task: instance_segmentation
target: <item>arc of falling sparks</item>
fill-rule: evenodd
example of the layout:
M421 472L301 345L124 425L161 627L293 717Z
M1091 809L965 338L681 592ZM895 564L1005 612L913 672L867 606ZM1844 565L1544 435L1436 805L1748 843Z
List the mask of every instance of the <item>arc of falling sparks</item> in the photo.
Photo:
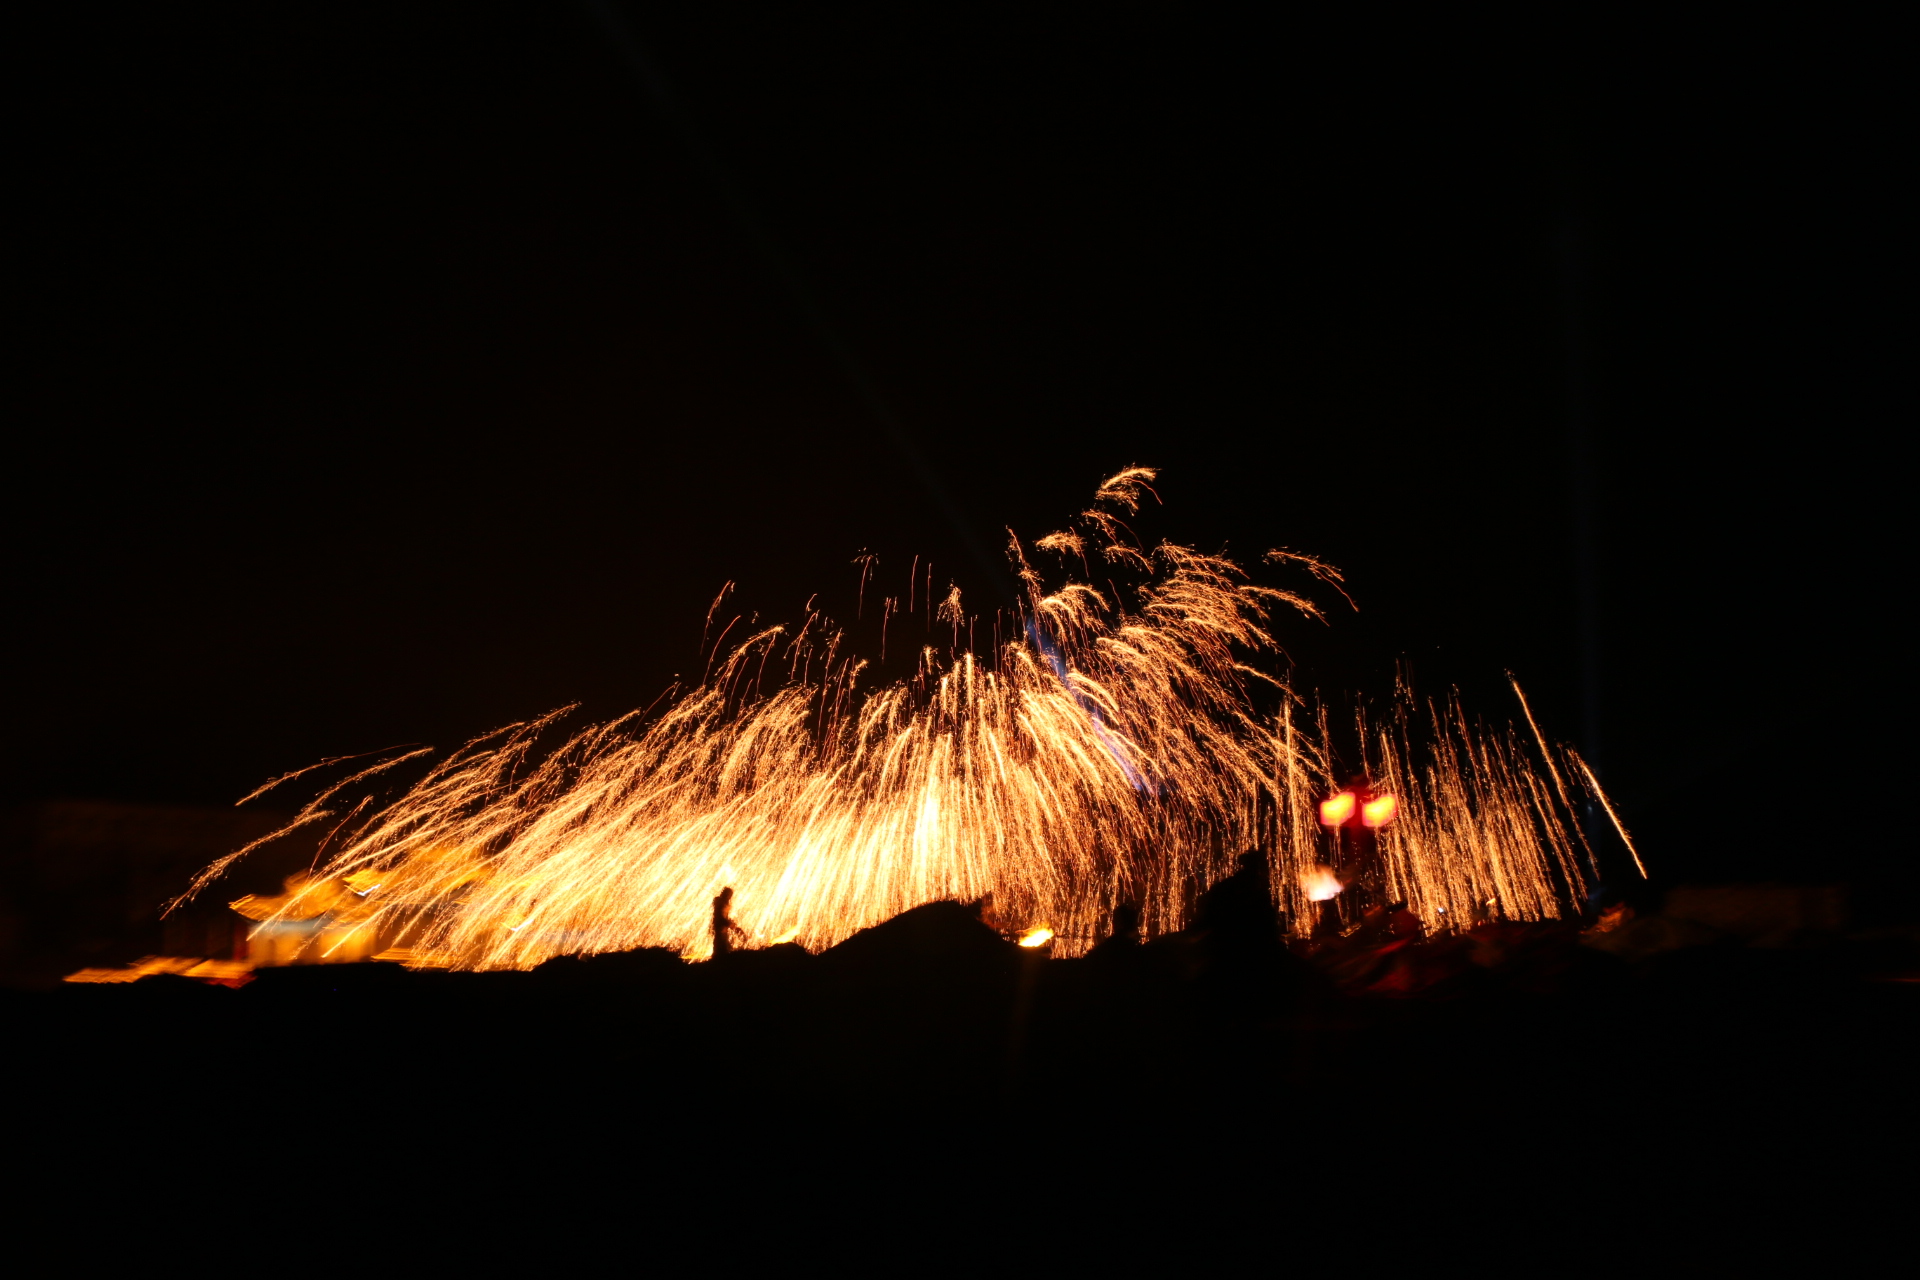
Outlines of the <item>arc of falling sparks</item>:
M1138 902L1150 931L1182 927L1192 897L1248 846L1267 848L1278 903L1303 930L1325 909L1314 875L1324 873L1315 808L1333 774L1326 726L1275 672L1274 610L1319 615L1306 596L1250 583L1234 561L1165 542L1147 555L1116 520L1095 508L1085 526L1106 560L1141 569L1130 604L1072 580L1050 591L1011 541L1026 596L1017 626L984 657L961 647L958 591L948 595L954 645L945 658L926 647L911 680L862 689L866 663L840 653L842 636L813 614L789 643L786 684L760 689L778 628L707 650L707 675L658 712L585 729L542 757L537 743L556 717L506 729L454 752L345 839L312 881L263 913L263 924L325 902L341 924L373 931L414 962L473 968L530 967L553 955L658 946L704 955L714 886L732 885L736 917L759 942L795 940L819 948L928 899L992 897L1003 921L1053 929L1063 955L1098 937L1115 902ZM1517 749L1476 732L1456 709L1434 709L1424 755L1401 728L1368 746L1401 806L1381 845L1393 889L1427 921L1462 920L1487 910L1522 920L1561 914L1586 875L1561 815ZM1155 471L1132 467L1103 484L1096 498L1134 512ZM1338 587L1338 571L1290 551L1274 556ZM1277 685L1279 710L1262 713L1251 690ZM1079 534L1047 548L1082 553ZM293 825L320 818L317 800Z

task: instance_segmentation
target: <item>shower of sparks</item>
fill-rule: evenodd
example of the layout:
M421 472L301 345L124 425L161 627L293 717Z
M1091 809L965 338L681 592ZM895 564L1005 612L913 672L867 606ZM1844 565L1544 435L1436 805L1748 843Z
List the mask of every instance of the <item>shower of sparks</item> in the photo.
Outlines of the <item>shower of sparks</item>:
M1242 848L1266 849L1278 904L1303 933L1340 891L1319 819L1335 773L1326 726L1276 673L1275 611L1320 616L1307 596L1253 583L1235 562L1168 543L1146 550L1119 517L1136 513L1154 471L1132 467L1104 483L1076 529L1040 540L1065 564L1098 552L1106 591L1070 578L1049 591L1015 537L1008 550L1025 596L984 659L962 640L975 632L955 587L936 608L945 649L922 647L912 679L862 689L866 662L843 651L842 634L815 610L794 633L766 627L720 648L735 623L719 627L706 677L662 710L591 727L548 749L560 712L467 743L384 808L361 793L414 752L365 766L323 791L294 821L335 831L332 857L280 897L235 904L259 924L326 919L314 938L353 937L417 965L524 969L554 956L666 945L694 958L708 954L713 895L732 886L732 913L755 946L794 941L818 950L924 901L991 899L993 918L1031 938L1083 951L1120 902L1139 904L1149 934L1183 928L1198 890L1228 871ZM1404 690L1387 725L1361 725L1367 767L1386 799L1377 832L1386 887L1425 921L1557 917L1584 894L1589 865L1551 749L1539 742L1552 784L1545 786L1516 738L1471 725L1456 704L1418 708ZM1275 551L1267 558L1339 588L1340 574L1308 556ZM908 607L934 608L930 575L914 562ZM223 874L238 853L207 868L187 897ZM1128 599L1111 581L1132 569ZM706 619L712 633L730 582ZM860 560L863 597L873 560Z

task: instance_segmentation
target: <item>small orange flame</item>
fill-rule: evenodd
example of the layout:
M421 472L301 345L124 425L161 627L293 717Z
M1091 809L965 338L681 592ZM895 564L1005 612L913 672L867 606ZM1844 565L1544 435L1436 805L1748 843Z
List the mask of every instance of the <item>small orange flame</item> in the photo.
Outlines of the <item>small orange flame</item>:
M1604 933L1611 932L1623 926L1632 920L1635 914L1631 906L1623 902L1606 907L1601 913L1597 921L1587 932L1594 933Z
M1024 948L1039 948L1052 941L1055 936L1055 932L1045 925L1041 925L1026 931L1018 940L1018 945Z
M1393 795L1382 795L1367 801L1362 807L1362 821L1365 826L1371 828L1384 827L1393 821L1397 813L1397 801Z
M1344 887L1333 868L1324 864L1315 864L1301 874L1300 879L1302 887L1309 901L1318 902L1328 901L1337 896Z
M1320 819L1323 824L1330 827L1337 827L1346 823L1351 817L1355 809L1357 801L1353 792L1345 791L1321 803L1319 807Z
M768 945L783 945L795 941L801 932L801 928L797 926L773 938Z

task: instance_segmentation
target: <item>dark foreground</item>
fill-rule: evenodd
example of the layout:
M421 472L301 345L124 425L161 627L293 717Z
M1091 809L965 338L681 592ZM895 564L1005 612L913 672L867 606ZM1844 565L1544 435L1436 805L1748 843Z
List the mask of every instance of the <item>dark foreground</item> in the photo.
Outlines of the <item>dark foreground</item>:
M817 957L787 945L694 965L657 951L556 960L530 973L463 974L364 964L267 969L239 990L172 977L8 996L17 1164L48 1186L187 1184L218 1201L310 1179L348 1201L376 1186L417 1194L532 1184L608 1187L657 1178L689 1195L810 1194L822 1168L853 1168L903 1189L941 1173L1008 1185L1095 1188L1113 1207L1183 1191L1215 1196L1290 1185L1332 1210L1435 1195L1575 1197L1622 1232L1676 1194L1699 1210L1722 1199L1785 1204L1854 1176L1910 1141L1920 972L1908 938L1824 939L1760 948L1729 939L1607 952L1568 926L1499 927L1425 944L1382 933L1306 954L1188 934L1066 961L1011 946L958 903L921 907Z

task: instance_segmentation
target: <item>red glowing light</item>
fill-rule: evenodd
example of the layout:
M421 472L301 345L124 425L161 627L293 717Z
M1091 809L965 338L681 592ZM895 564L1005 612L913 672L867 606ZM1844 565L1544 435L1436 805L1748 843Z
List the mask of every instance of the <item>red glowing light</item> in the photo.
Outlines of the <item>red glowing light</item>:
M1397 813L1397 801L1393 795L1382 795L1367 801L1362 807L1362 820L1364 825L1370 828L1384 827L1393 821Z
M1319 807L1320 819L1323 824L1330 827L1338 827L1349 821L1355 810L1357 799L1353 792L1346 791L1320 803Z

